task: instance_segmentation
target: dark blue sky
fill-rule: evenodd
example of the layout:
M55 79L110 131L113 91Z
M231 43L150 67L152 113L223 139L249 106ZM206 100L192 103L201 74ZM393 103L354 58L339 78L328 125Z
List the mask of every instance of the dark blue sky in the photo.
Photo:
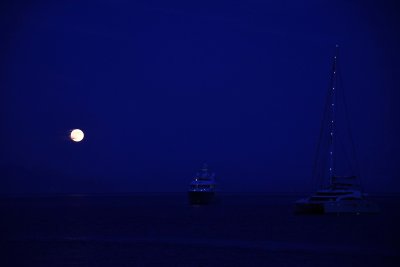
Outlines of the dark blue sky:
M375 192L399 192L399 130L400 46L398 10L397 5L382 1L197 1L59 1L12 1L2 6L1 17L0 88L1 136L0 143L1 193L90 192L185 191L192 176L205 160L216 171L221 191L303 192L311 189L311 175L335 44L340 44L340 67L350 113L352 129L365 190ZM87 135L82 143L72 143L68 138L69 130L80 127Z

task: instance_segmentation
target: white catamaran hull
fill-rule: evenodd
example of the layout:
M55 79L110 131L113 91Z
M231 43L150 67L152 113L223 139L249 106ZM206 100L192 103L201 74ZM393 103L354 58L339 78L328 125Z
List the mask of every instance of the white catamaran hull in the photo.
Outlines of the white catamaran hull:
M324 213L357 213L355 214L364 213L377 213L379 210L377 204L367 200L356 200L352 201L346 201L332 202L324 203Z
M334 214L346 213L350 214L351 213L355 214L368 213L376 213L380 211L377 204L373 202L366 200L337 201L323 202L309 202L306 200L300 200L295 205L295 212L299 214L323 214L336 213Z

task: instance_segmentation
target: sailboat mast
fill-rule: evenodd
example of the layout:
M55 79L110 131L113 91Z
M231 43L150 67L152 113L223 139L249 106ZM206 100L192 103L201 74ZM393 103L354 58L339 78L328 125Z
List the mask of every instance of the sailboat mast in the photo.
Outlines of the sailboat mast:
M336 106L335 108L336 100L336 94L335 90L337 86L337 70L338 50L339 46L337 44L334 58L333 62L332 73L331 94L331 111L330 132L330 139L329 160L330 164L329 165L329 174L330 184L332 184L334 175L334 147L335 125L335 114Z

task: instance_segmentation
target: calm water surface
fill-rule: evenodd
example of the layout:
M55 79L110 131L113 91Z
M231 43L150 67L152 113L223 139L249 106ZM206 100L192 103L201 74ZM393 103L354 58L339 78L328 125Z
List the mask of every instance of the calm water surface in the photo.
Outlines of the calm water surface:
M400 198L392 197L382 197L374 199L380 204L381 213L375 215L317 216L297 216L292 213L292 204L296 197L261 195L220 195L218 203L207 206L189 206L185 194L149 194L125 196L60 196L5 198L0 198L1 255L0 266L397 266L400 262L400 227Z

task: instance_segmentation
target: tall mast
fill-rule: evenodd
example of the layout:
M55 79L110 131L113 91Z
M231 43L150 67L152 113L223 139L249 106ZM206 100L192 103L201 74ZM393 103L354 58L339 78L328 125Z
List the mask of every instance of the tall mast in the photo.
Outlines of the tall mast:
M329 160L329 174L330 184L332 184L334 175L334 150L335 122L336 124L335 117L335 112L336 106L335 108L336 100L336 94L335 90L337 86L337 69L338 51L339 47L337 44L336 47L333 63L332 70L331 92L331 105L330 109L331 113L330 130L330 139Z

